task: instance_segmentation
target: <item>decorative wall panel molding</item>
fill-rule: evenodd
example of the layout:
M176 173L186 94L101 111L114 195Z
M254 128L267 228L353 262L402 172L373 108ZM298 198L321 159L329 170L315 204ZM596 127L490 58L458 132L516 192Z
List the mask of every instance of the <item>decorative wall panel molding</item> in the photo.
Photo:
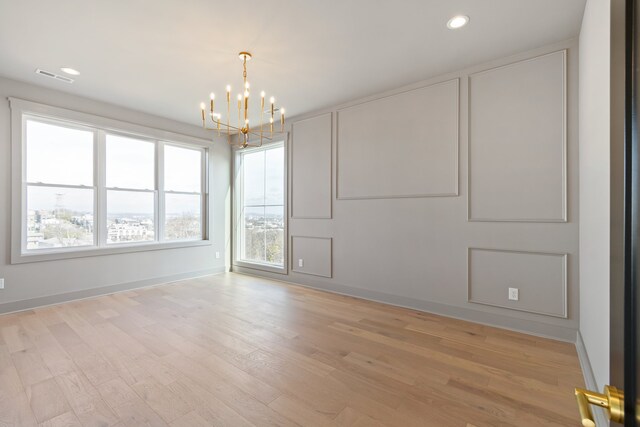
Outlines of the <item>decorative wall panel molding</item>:
M337 199L364 199L409 197L458 196L459 98L459 79L450 80L340 109L337 113L337 167Z
M468 248L467 266L468 272L468 301L476 303L556 317L567 318L567 253L534 252L514 250L475 248ZM513 301L508 299L508 288L518 288L519 300Z
M469 87L468 220L477 221L565 222L567 218L567 120L566 49L473 74L469 78Z
M292 137L290 147L291 158L290 171L291 177L290 182L292 195L291 216L296 219L328 219L332 217L332 113L327 113L318 116L295 122L292 126Z
M332 276L332 253L333 239L325 237L295 236L291 236L292 271L298 273L331 278ZM303 260L303 264L301 267L298 260Z

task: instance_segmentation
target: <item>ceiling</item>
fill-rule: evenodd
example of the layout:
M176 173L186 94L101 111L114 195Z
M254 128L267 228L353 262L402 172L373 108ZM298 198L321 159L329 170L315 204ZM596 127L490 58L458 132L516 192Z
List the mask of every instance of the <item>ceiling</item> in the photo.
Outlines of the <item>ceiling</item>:
M158 0L153 2L140 0L0 0L0 75L190 123L199 124L199 105L213 90L221 99L227 83L239 88L242 69L237 53L242 50L250 50L255 58L248 64L249 79L255 94L262 88L285 106L289 117L397 87L468 66L577 36L586 0L269 0ZM77 68L81 73L72 85L36 75L33 70L40 68L62 74L59 67ZM447 20L458 13L470 16L470 24L454 32L446 27Z

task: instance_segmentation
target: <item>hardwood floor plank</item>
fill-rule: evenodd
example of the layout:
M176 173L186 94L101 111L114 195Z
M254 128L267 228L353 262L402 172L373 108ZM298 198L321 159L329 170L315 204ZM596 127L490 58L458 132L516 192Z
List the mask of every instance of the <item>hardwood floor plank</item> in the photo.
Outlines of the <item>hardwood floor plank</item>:
M42 423L71 410L69 405L60 388L53 377L40 382L26 387L26 394L33 412L38 422Z
M464 321L233 273L189 280L0 316L0 425L113 427L146 426L198 427L203 426L254 427L271 426L431 427L572 426L579 424L572 388L584 385L574 345Z
M174 421L169 425L172 427L209 427L216 424L211 424L210 422L203 418L194 410L180 417Z
M229 406L212 394L188 378L183 378L166 386L176 393L182 396L191 404L198 406L191 417L204 420L208 425L236 427L248 427L254 425Z
M169 425L161 419L148 405L141 400L138 399L117 407L115 410L123 426L130 427L164 427Z
M12 359L20 377L24 387L26 387L53 377L53 376L43 360L40 352L36 349L31 347L27 349L22 350L12 353Z
M109 406L112 410L116 410L119 406L126 405L137 400L139 398L130 386L129 386L120 378L116 378L114 379L103 383L97 386L99 392L103 399Z
M325 415L315 411L303 403L293 398L286 395L282 395L268 405L284 416L297 423L302 426L309 427L326 427L335 425L330 418Z
M28 335L22 326L18 322L20 318L16 318L16 324L14 324L2 327L1 331L3 340L9 351L12 353L25 350L34 346Z
M98 385L110 380L118 378L118 373L105 359L101 354L96 352L85 343L65 348L67 352L93 385Z
M5 345L0 345L0 400L9 399L14 397L20 393L24 393L24 387L17 370L9 353Z
M29 401L25 392L21 392L14 396L4 399L0 399L0 426L31 427L37 426L37 422Z
M342 427L385 427L385 425L367 416L362 414L355 410L347 406L338 416L335 420L335 424Z
M146 403L152 409L165 421L169 423L190 412L194 409L194 406L186 401L179 395L164 385L157 382L151 377L132 385L133 389Z
M71 412L66 412L58 416L39 424L40 427L83 427L82 425L74 413L70 411Z

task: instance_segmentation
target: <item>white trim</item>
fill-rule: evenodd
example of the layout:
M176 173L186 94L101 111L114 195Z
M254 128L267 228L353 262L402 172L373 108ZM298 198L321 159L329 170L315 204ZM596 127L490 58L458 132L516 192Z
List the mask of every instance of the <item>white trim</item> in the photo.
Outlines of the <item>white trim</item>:
M198 138L151 128L71 110L55 107L15 98L9 98L11 110L12 191L11 263L14 264L72 258L195 246L211 245L210 236L210 210L208 204L209 167L209 142ZM93 132L93 186L61 185L66 188L94 189L94 222L93 245L45 249L26 250L27 238L26 228L27 202L26 192L27 186L58 187L59 185L51 183L26 183L26 145L24 141L26 123L28 119ZM111 190L134 191L144 191L154 193L154 207L155 235L153 241L115 243L107 244L107 216L106 159L106 134L114 134L153 142L156 146L155 164L156 188L147 190L131 190L123 188L115 188ZM201 155L201 184L199 193L188 193L200 196L201 204L200 220L201 224L201 236L195 239L164 241L164 217L159 214L164 208L163 180L164 166L164 144L198 151Z
M285 132L284 138L272 142L266 143L259 147L255 147L233 151L232 176L232 265L249 269L257 270L285 275L288 274L288 215L288 132ZM244 198L242 192L243 187L242 174L242 157L245 154L279 148L280 147L284 148L283 175L283 225L284 229L283 236L283 266L266 263L254 262L241 259L241 255L242 247L240 243L241 238L242 214L243 208L240 203Z
M460 95L461 91L460 89L461 77L455 77L448 79L440 80L436 82L413 88L405 89L389 94L384 94L373 99L367 99L361 102L343 107L339 107L335 109L336 113L335 126L336 126L335 145L336 158L335 162L336 188L336 200L367 200L390 199L417 198L444 197L458 197L460 193L459 177L460 173L460 116L461 108ZM348 110L391 98L412 94L412 92L423 91L433 87L447 85L455 82L456 121L455 154L454 168L455 172L454 179L454 191L449 192L435 193L406 194L396 195L392 194L372 195L344 196L340 196L340 114Z
M568 65L567 61L568 47L558 50L523 59L517 61L486 69L467 75L468 88L467 117L468 144L467 153L467 222L512 222L516 223L520 222L529 223L568 223L568 166ZM562 85L563 89L562 102L562 214L561 218L489 218L473 217L471 206L471 196L472 180L471 165L472 161L471 152L472 146L471 123L471 87L473 77L492 72L498 70L520 65L524 63L530 62L561 53L562 55Z
M291 178L290 187L291 196L290 217L292 219L333 219L333 195L334 191L333 184L333 178L334 170L333 159L334 143L333 130L335 121L333 111L330 111L313 117L309 117L295 122L291 124L290 129L291 138L289 150L290 164L288 162L289 174ZM295 135L294 133L296 124L307 121L323 118L329 114L330 127L329 154L330 183L329 196L329 215L307 216L298 216L294 214L294 200L293 198L294 182L293 176L294 172L294 160L293 155Z
M11 110L42 117L46 119L48 117L58 121L66 121L71 124L82 125L90 124L89 127L95 128L97 127L110 132L120 133L145 139L157 139L190 145L195 145L205 147L211 147L211 142L205 139L199 138L189 135L158 129L123 121L68 109L44 104L13 97L8 97Z
M157 225L156 229L158 233L157 240L160 244L164 242L165 228L165 214L164 209L160 209L160 207L165 205L165 192L163 191L164 187L164 174L160 173L160 167L156 167L156 171L155 182L157 191L155 220L157 221ZM162 169L164 169L164 147L165 143L163 141L159 141L156 146L156 157L157 165L162 165Z
M504 249L476 247L468 247L466 264L467 274L467 301L470 303L486 305L506 309L531 313L541 315L568 319L568 300L567 296L568 292L568 253L564 252L533 251L516 249ZM472 283L470 263L471 261L471 253L474 251L497 252L530 255L539 255L561 257L563 269L562 298L562 313L556 313L520 308L512 306L484 301L480 301L472 299Z
M107 132L99 129L96 133L97 138L95 155L94 168L96 179L95 184L97 187L97 200L94 225L96 232L98 245L106 247L108 238L107 215L108 202L107 202L106 173L107 143L106 145Z
M11 264L21 264L25 263L66 259L118 254L159 250L174 249L186 247L203 246L209 246L213 244L210 240L184 240L174 240L167 242L159 243L156 241L151 241L139 243L131 243L109 244L109 247L82 246L67 248L57 248L55 252L43 250L41 252L22 254L16 258L12 257Z
M578 357L582 372L584 377L586 389L598 392L600 390L596 381L584 342L580 332L578 329L576 336L576 342L575 344ZM593 404L591 407L597 426L605 426L609 425L608 417L603 408Z
M291 258L291 264L292 266L291 271L296 273L320 277L329 278L333 278L333 238L331 237L312 236L304 235L290 235L291 244L290 242L291 252L290 256ZM317 273L313 273L306 271L297 269L295 266L296 265L293 258L294 248L294 239L308 239L329 240L330 247L329 248L329 273L328 275Z

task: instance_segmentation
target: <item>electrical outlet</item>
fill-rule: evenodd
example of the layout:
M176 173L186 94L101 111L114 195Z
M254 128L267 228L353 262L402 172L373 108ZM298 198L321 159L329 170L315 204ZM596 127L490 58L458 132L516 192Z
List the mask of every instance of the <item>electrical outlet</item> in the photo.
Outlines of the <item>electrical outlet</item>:
M220 258L220 252L216 251L215 254L215 258L218 259Z
M304 266L304 262L303 259L299 259L298 262L298 267L302 267Z
M4 278L0 278L0 289L4 289Z
M517 288L509 288L508 293L508 298L509 300L518 301L519 299L519 289Z

